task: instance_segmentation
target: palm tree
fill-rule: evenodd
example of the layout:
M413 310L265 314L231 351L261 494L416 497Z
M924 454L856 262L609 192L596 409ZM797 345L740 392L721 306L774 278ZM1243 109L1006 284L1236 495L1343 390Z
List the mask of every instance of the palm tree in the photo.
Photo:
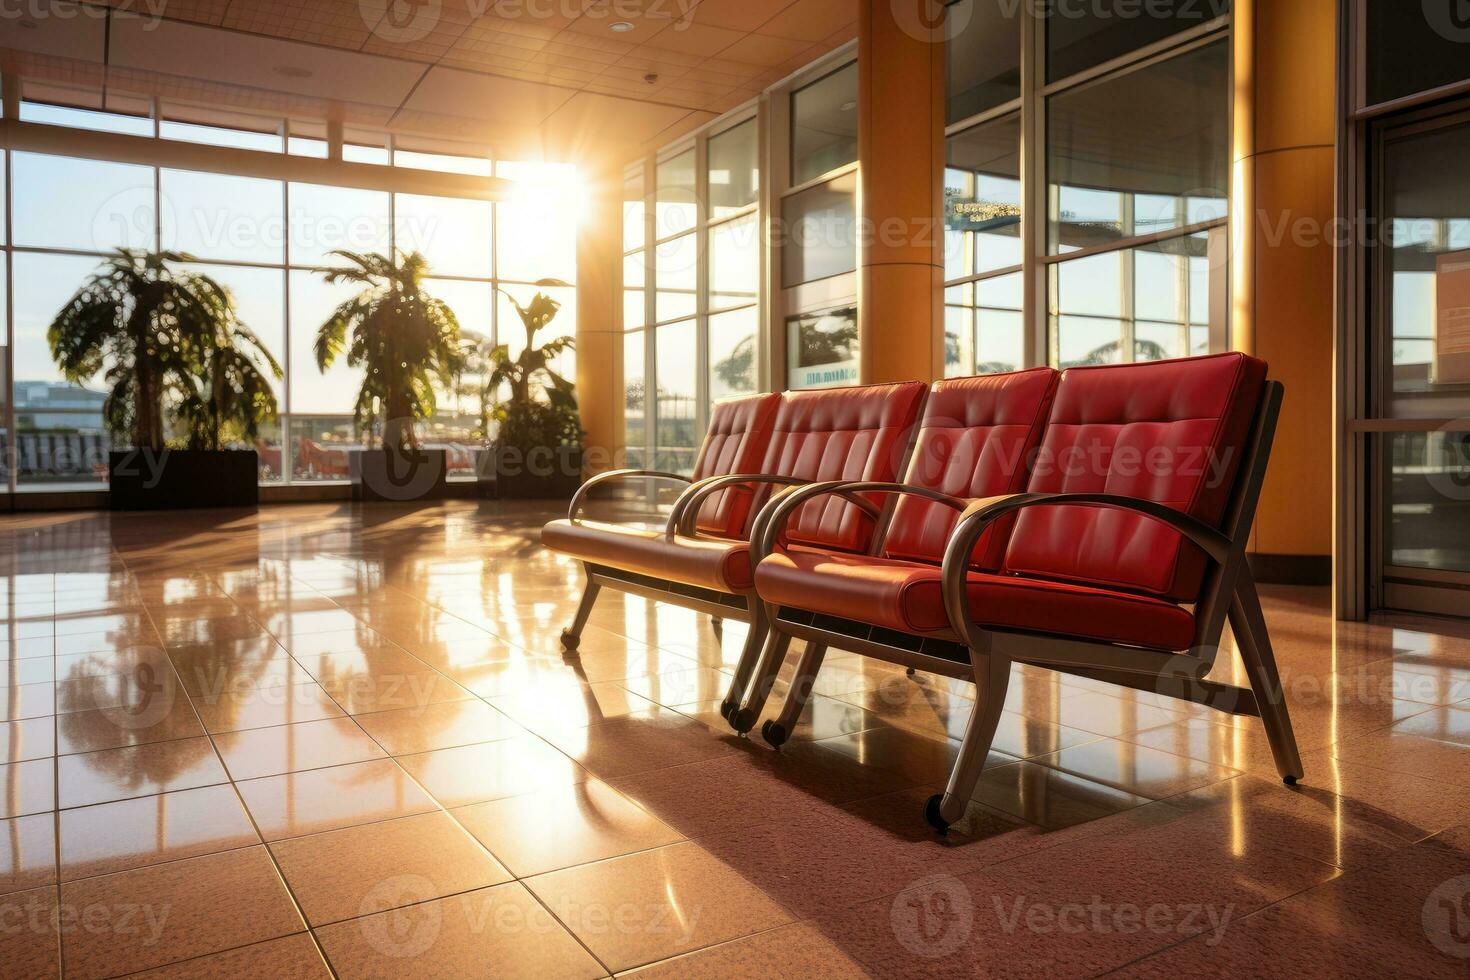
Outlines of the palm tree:
M485 379L484 392L489 397L503 385L508 389L509 397L500 414L503 421L506 413L527 408L536 404L533 386L539 387L545 398L545 404L558 413L574 417L577 410L575 384L551 368L551 362L564 351L574 347L574 337L564 335L537 347L535 335L550 323L560 308L561 303L540 291L524 306L508 293L501 291L512 303L525 329L526 344L517 357L511 358L508 344L498 344L490 353L491 370ZM541 287L567 286L563 281L543 278L534 284Z
M355 409L356 425L367 432L380 417L384 419L383 447L403 451L416 451L419 445L413 422L433 415L436 403L436 385L452 389L462 363L459 322L449 305L427 293L423 282L430 268L421 253L362 254L341 250L331 253L352 263L347 267L323 272L327 283L355 283L365 288L339 306L320 328L315 341L315 358L323 372L345 353L347 365L365 370Z
M164 405L167 399L183 403L197 394L196 384L205 370L203 353L221 345L242 328L229 293L207 276L170 267L193 259L184 253L120 249L97 270L53 319L47 335L52 354L66 380L79 384L102 372L111 389L102 407L106 425L116 435L126 434L135 449L163 450L165 443Z
M190 449L220 450L222 439L233 437L252 442L257 438L261 424L277 417L278 405L271 381L283 378L283 370L254 332L236 317L230 293L215 286L217 293L225 308L221 311L220 330L200 352L200 372L195 385L180 406L180 417L188 427Z

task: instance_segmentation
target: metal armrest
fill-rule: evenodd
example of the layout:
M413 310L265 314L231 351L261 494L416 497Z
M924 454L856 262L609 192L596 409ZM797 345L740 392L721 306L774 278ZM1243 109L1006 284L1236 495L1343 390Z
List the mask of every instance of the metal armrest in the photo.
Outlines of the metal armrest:
M736 486L750 484L785 485L803 485L809 482L795 477L766 474L725 474L706 478L693 484L680 495L673 505L665 527L665 536L671 540L678 535L693 535L696 517L704 501L715 493Z
M942 582L945 605L952 629L973 648L982 649L983 639L971 615L966 584L973 549L984 531L1003 516L1037 505L1068 505L1109 507L1133 512L1167 525L1200 548L1217 564L1224 564L1233 547L1232 541L1217 529L1183 512L1154 501L1108 493L1044 493L1032 492L977 499L965 508L947 543L942 566Z
M757 515L751 536L752 544L751 563L753 568L775 551L777 542L790 518L801 505L816 497L827 495L840 496L859 507L876 520L881 514L862 494L890 494L915 496L963 511L970 500L922 487L893 482L871 481L828 481L780 491Z
M591 489L600 484L628 478L653 478L677 481L686 484L691 483L690 478L677 474L663 471L632 469L622 469L603 472L595 475L582 483L571 500L568 512L568 520L575 522L586 497Z

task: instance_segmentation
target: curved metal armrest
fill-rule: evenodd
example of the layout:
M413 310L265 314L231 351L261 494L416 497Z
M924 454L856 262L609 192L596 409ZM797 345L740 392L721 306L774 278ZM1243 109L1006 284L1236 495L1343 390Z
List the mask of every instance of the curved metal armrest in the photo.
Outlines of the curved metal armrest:
M704 501L716 492L735 486L753 484L792 485L803 485L808 482L794 477L766 474L725 474L706 478L693 484L682 493L673 506L665 527L665 536L671 540L678 534L691 535L694 531L694 521Z
M751 536L752 544L751 563L753 567L774 552L778 539L792 515L801 505L818 496L837 495L856 505L876 520L881 513L862 494L891 494L915 496L963 511L970 501L927 488L894 482L872 481L829 481L784 490L767 503L757 515Z
M652 470L623 469L601 472L584 481L571 499L568 512L568 520L575 522L590 490L600 484L628 478L656 478L676 481L687 484L691 482L690 478L674 473Z
M966 583L971 555L980 537L988 527L1004 516L1034 505L1069 505L1109 507L1133 512L1167 525L1200 548L1217 564L1224 564L1234 544L1217 529L1185 513L1153 501L1109 493L1042 493L1032 492L977 499L965 508L947 543L942 566L942 584L946 610L953 630L972 647L979 648L981 638L970 613Z

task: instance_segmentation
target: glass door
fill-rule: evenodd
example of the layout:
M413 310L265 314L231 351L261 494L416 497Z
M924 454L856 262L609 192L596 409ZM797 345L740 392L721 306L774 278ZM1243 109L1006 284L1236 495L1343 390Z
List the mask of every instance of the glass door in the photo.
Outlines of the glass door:
M1371 172L1378 238L1371 251L1370 355L1371 477L1376 605L1388 608L1463 615L1470 611L1470 168L1470 104L1451 111L1439 109L1375 126Z

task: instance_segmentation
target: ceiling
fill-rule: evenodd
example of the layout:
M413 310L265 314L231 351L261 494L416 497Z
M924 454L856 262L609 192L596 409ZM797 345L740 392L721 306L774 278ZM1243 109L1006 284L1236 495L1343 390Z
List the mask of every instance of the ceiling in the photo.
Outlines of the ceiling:
M135 108L141 95L181 106L286 116L305 126L335 117L349 127L487 144L492 152L616 163L696 127L856 35L855 0L107 0L27 0L23 15L0 18L0 53L6 70L24 79L28 98L84 96L100 107Z

